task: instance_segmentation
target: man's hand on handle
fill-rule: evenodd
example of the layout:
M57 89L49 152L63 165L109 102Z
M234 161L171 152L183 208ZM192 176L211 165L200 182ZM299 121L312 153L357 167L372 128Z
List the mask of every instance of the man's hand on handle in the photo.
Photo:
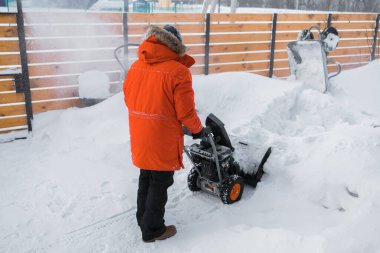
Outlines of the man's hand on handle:
M205 137L209 137L208 136L211 132L211 131L210 127L204 127L200 132L193 134L192 135L193 139L201 139Z
M197 133L194 134L189 131L185 126L182 126L183 130L185 135L192 136L194 140L195 139L201 139L205 137L208 137L211 132L211 128L209 127L203 127L201 131Z

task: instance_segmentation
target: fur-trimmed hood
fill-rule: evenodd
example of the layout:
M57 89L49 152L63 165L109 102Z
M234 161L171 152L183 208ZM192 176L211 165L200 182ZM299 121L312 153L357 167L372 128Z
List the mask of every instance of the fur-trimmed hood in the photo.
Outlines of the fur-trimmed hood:
M150 37L155 35L156 39L178 54L181 56L185 55L187 49L185 45L176 37L171 33L157 26L151 25L150 25L147 30L143 38L144 41L148 39Z

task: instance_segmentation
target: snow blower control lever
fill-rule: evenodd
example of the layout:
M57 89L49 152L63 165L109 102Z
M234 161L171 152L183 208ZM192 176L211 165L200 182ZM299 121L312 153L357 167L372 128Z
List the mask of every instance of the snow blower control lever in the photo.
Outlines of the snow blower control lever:
M184 146L184 151L191 162L193 166L188 175L187 185L191 191L198 191L202 190L211 193L220 197L223 203L227 204L231 204L240 200L244 189L245 184L255 187L264 173L263 167L271 152L271 148L268 149L260 164L256 169L256 172L252 174L246 173L241 169L239 163L234 159L233 155L235 150L232 146L231 142L222 122L215 116L215 115L211 114L207 117L205 126L206 135L201 139L200 143L195 143L189 146ZM186 135L192 136L192 135L184 126L184 131Z

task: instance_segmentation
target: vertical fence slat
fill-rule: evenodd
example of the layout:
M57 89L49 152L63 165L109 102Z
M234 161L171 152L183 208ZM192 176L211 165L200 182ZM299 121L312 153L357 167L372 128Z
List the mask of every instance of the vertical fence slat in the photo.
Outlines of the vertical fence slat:
M271 45L270 60L269 73L269 77L272 78L273 76L274 61L275 53L276 38L277 24L277 13L276 13L274 14L273 15L272 28L271 41Z
M24 92L25 100L26 111L27 117L28 131L32 131L32 126L33 112L31 99L31 95L29 77L28 61L27 54L25 34L24 23L23 13L21 0L17 0L17 12L16 16L17 22L19 44L20 52L20 57L22 72L22 79L23 83L22 90Z
M205 75L208 75L209 73L209 60L210 42L210 20L211 18L210 13L207 13L206 16L206 23L205 40L205 67L204 71Z
M376 49L378 33L379 28L379 24L380 14L378 14L377 17L375 27L374 33L373 44L371 52L371 61L373 61L375 59Z

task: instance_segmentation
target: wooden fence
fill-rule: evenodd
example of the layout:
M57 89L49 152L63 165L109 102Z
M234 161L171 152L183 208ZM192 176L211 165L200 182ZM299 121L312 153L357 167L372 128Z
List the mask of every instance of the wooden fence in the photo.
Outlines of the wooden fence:
M196 64L191 68L192 74L216 73L230 71L243 71L268 76L272 73L278 77L289 76L289 69L286 48L288 42L296 39L298 32L313 25L323 28L328 24L338 27L341 39L338 49L328 56L344 64L342 69L351 69L368 63L371 59L371 52L375 53L375 58L379 58L379 43L374 43L375 28L378 21L378 14L220 14L149 14L72 12L74 13L28 12L24 14L28 67L33 113L79 106L78 89L78 76L85 71L98 70L106 73L110 78L112 92L119 91L123 75L113 56L113 49L127 41L131 43L139 43L148 24L174 24L181 31L185 43L189 48L189 52L196 60ZM27 128L24 94L16 92L12 78L0 80L0 131ZM17 27L11 14L0 14L0 53L0 70L12 67L19 67L20 63ZM136 56L137 47L128 49L128 56L133 60Z
M14 129L14 130L27 128L28 123L28 119L26 110L25 95L22 88L20 86L21 78L18 78L22 72L21 67L19 37L17 22L17 15L14 13L9 13L5 14L0 14L0 134L3 129ZM15 69L7 70L11 66L15 67Z

